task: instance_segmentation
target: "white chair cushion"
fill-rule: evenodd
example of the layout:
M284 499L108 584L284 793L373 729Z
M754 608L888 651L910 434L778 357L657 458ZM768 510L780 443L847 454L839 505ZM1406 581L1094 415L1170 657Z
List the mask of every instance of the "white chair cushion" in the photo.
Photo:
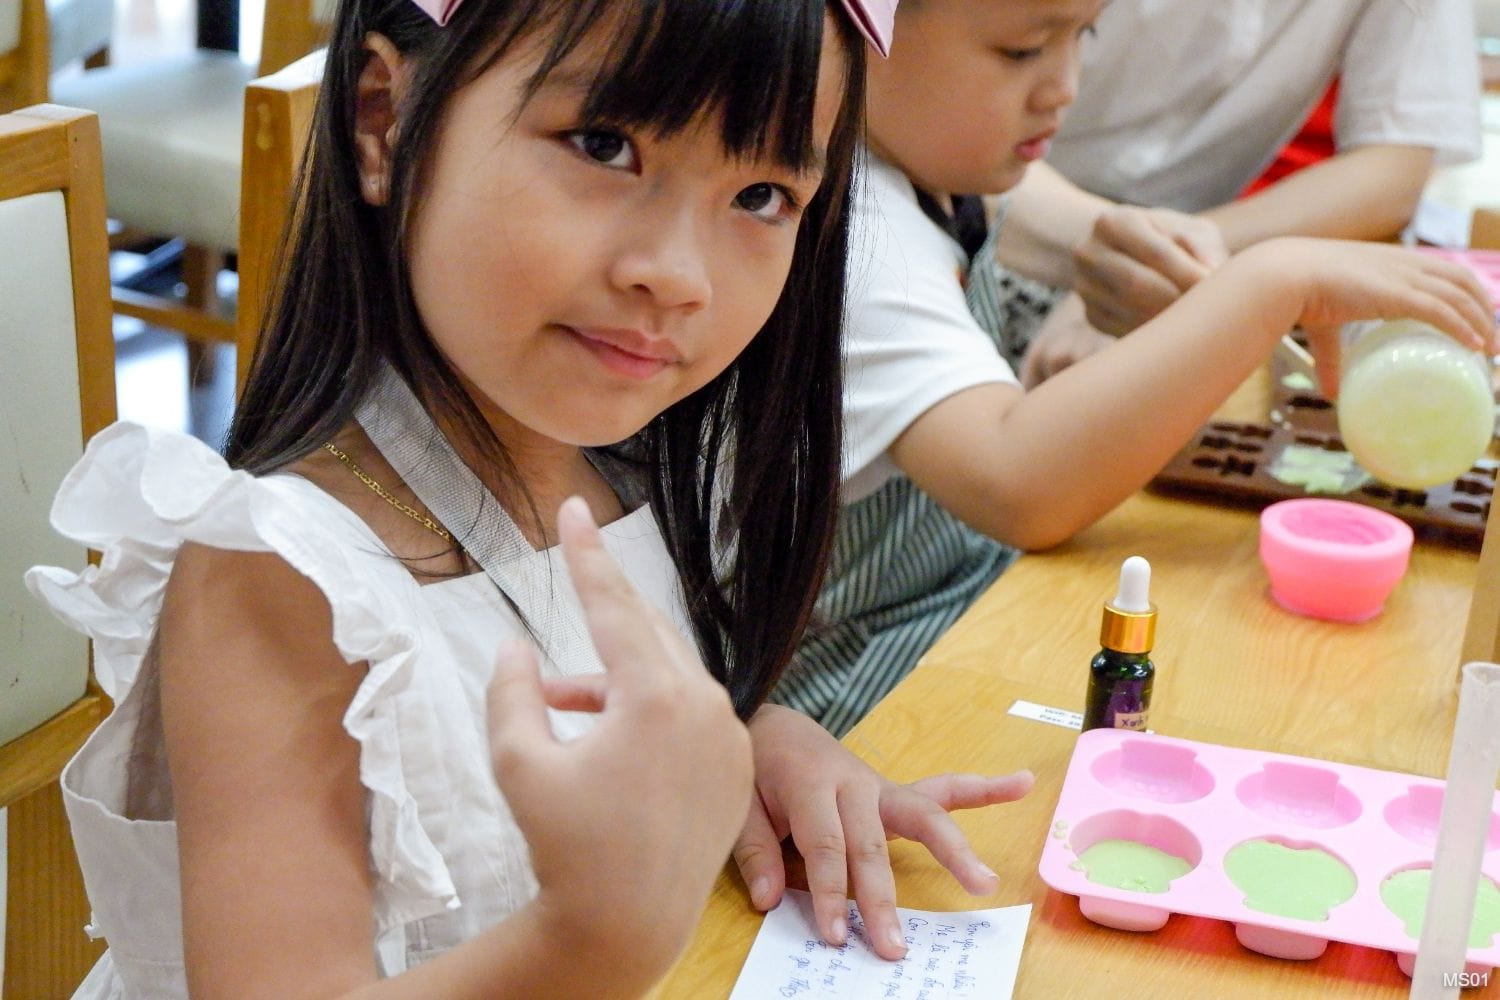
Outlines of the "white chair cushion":
M5 55L15 50L19 45L21 8L20 0L0 0L0 55Z
M50 46L51 67L53 72L74 62L92 55L110 43L112 36L114 10L112 0L46 0Z
M189 55L125 67L107 67L54 83L53 100L57 103L94 111L99 115L104 157L106 196L110 215L134 228L165 235L180 235L197 244L232 251L237 245L244 89L253 77L252 70L233 53L198 51Z
M81 454L81 431L71 276L64 199L59 191L0 201L0 358L0 509L6 513L0 519L0 744L10 741L60 711L84 693L88 664L86 639L61 624L42 603L32 598L21 581L24 570L37 563L80 567L85 551L50 530L50 502L67 470Z
M1475 0L1476 25L1478 33L1481 37L1500 38L1500 0Z

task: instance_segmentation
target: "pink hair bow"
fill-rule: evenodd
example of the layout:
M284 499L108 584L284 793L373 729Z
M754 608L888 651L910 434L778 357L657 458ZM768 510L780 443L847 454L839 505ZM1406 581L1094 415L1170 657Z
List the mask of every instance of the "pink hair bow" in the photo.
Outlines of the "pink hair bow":
M844 6L868 42L883 56L888 56L894 27L894 17L898 0L841 0ZM417 6L430 16L439 25L445 25L463 0L413 0Z
M881 56L888 57L894 29L894 19L898 0L843 0L844 6L866 39Z
M462 0L412 0L416 5L427 14L440 26L445 25L459 6Z

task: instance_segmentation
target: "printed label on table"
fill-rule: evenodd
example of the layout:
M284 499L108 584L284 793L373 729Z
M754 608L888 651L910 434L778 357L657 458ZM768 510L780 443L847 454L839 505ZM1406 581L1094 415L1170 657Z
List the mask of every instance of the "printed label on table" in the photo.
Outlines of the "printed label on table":
M1080 713L1050 706L1046 706L1024 700L1017 700L1010 708L1007 714L1075 730L1081 730L1084 716Z

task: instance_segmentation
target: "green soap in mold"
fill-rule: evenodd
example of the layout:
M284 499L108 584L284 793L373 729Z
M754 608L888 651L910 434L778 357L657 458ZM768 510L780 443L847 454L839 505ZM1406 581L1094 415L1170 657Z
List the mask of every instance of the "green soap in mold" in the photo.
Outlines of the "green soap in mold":
M1084 872L1089 881L1115 888L1146 893L1166 893L1172 880L1190 871L1193 866L1183 859L1146 844L1122 839L1098 841L1081 853L1071 867Z
M1232 848L1224 858L1224 870L1232 883L1245 894L1244 905L1248 908L1275 915L1314 921L1326 920L1330 910L1354 896L1357 881L1351 869L1336 857L1318 848L1297 849L1267 840L1249 840Z
M1431 869L1411 869L1393 874L1382 883L1380 891L1382 900L1388 908L1403 921L1406 933L1414 939L1420 938L1431 875ZM1468 942L1468 948L1489 948L1500 929L1500 891L1488 877L1479 880Z
M1329 451L1320 447L1291 443L1284 448L1274 463L1267 471L1270 476L1286 484L1299 487L1309 494L1348 494L1371 480L1369 475L1357 465L1351 455L1342 451Z

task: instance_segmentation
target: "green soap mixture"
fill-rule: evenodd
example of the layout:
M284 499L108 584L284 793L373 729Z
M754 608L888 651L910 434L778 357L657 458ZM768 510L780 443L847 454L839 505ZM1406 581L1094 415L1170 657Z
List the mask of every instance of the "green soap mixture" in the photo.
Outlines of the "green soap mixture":
M1183 859L1142 843L1120 839L1100 841L1082 852L1071 867L1084 872L1089 881L1119 889L1149 893L1166 893L1172 880L1190 871L1193 866Z
M1354 896L1357 881L1351 869L1336 857L1318 848L1297 849L1266 840L1251 840L1238 845L1225 856L1224 869L1231 882L1245 894L1244 905L1248 908L1275 915L1314 921L1326 920L1330 910Z
M1300 487L1308 494L1348 494L1371 480L1369 475L1357 465L1347 452L1326 450L1320 447L1300 444L1290 444L1284 448L1272 466L1267 470L1269 475L1286 484Z
M1382 883L1380 891L1382 900L1388 908L1403 921L1406 933L1414 939L1420 938L1431 875L1431 869L1412 869L1393 874ZM1492 945L1495 934L1500 931L1500 891L1489 878L1481 878L1477 888L1475 905L1468 943L1468 948L1484 948Z

